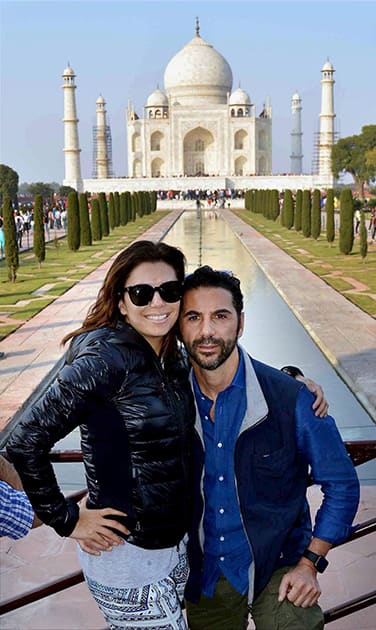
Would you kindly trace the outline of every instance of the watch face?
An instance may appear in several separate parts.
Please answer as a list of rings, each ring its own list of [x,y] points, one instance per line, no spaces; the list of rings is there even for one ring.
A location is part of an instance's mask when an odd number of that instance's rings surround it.
[[[316,567],[318,572],[322,573],[327,567],[328,566],[328,562],[325,557],[319,556],[315,564]]]

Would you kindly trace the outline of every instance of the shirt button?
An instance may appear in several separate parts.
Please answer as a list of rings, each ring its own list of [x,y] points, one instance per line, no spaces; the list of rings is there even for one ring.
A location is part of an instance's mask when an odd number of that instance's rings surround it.
[[[219,558],[222,563],[224,561],[224,557],[222,556]]]
[[[219,511],[220,514],[223,514],[225,510],[223,509],[225,508],[220,508]]]
[[[222,448],[223,445],[222,442],[220,442],[217,444],[218,448]]]
[[[218,478],[218,480],[222,482],[224,480],[224,476],[222,475],[221,474]]]
[[[224,536],[222,536],[224,535],[220,536],[220,541],[223,542],[224,540]]]
[[[208,420],[210,418],[207,416],[205,416],[205,420]]]

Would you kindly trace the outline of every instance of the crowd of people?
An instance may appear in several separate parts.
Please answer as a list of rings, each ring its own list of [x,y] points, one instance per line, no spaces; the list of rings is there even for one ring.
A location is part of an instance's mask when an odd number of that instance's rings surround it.
[[[62,230],[67,231],[67,211],[65,202],[61,200],[52,207],[47,204],[43,206],[43,223],[47,234],[52,230]],[[25,239],[29,233],[32,233],[34,228],[34,213],[33,206],[28,207],[22,207],[14,211],[14,216],[16,235],[16,240],[19,251],[25,247]],[[0,261],[5,257],[5,239],[2,216],[0,216]],[[29,246],[29,240],[26,241],[26,246]]]
[[[96,300],[81,326],[63,339],[69,346],[58,377],[32,408],[25,410],[8,441],[7,452],[23,482],[23,487],[37,517],[61,535],[75,539],[86,582],[110,628],[218,630],[245,629],[250,611],[258,630],[280,629],[281,618],[291,630],[323,628],[323,615],[318,603],[320,589],[316,575],[326,569],[328,550],[349,536],[359,499],[359,481],[319,386],[304,378],[298,369],[288,366],[280,371],[253,359],[239,342],[244,326],[243,297],[239,280],[231,274],[202,266],[186,278],[184,253],[168,244],[140,240],[123,250],[111,265]],[[50,448],[78,426],[89,494],[80,506],[62,495],[49,459]],[[309,472],[324,494],[312,528],[306,494]]]

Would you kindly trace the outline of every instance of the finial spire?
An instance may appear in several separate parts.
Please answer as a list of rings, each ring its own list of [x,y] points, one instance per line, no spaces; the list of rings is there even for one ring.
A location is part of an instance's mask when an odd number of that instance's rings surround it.
[[[199,19],[200,18],[196,17],[196,36],[200,36],[200,32]]]

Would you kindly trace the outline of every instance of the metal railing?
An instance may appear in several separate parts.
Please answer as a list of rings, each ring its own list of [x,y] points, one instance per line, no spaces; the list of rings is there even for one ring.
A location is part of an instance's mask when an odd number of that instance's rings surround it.
[[[18,596],[11,598],[0,603],[0,615],[5,614],[82,583],[84,579],[82,571],[78,570]],[[326,624],[360,611],[376,603],[376,590],[340,604],[324,612],[324,619]],[[356,466],[376,458],[376,441],[346,441],[345,445],[354,464]],[[370,534],[376,532],[376,517],[356,525],[350,537],[338,547]],[[82,462],[82,454],[80,450],[56,451],[50,452],[50,460],[55,463],[63,463]],[[86,494],[86,489],[68,495],[77,502]],[[0,453],[6,456],[5,451]]]

